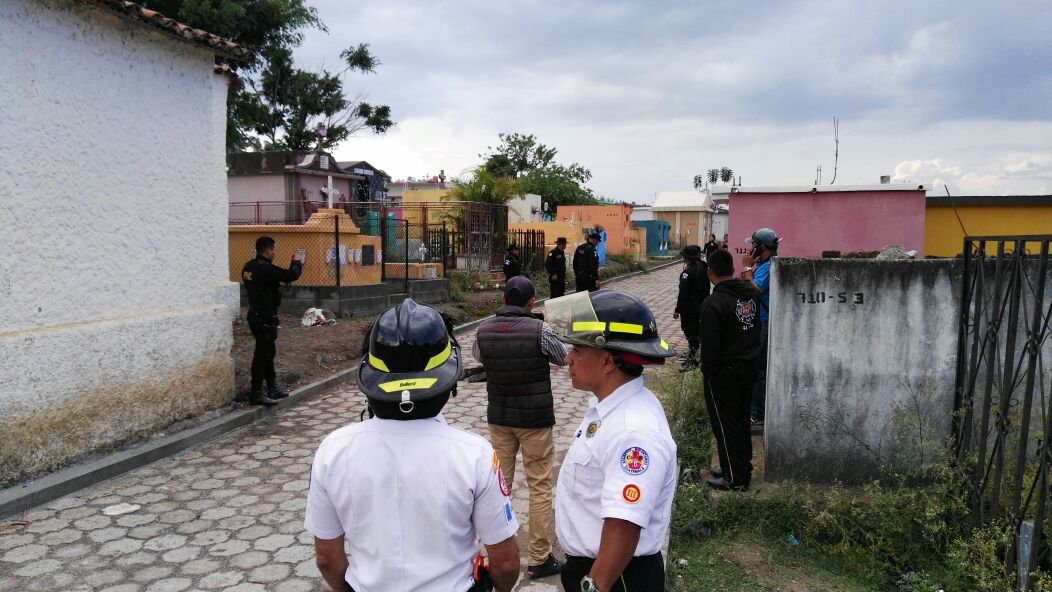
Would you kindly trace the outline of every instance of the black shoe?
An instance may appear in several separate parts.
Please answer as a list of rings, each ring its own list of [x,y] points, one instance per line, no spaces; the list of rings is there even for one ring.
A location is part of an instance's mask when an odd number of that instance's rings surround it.
[[[258,405],[273,406],[279,402],[271,398],[266,395],[261,391],[254,391],[250,394],[249,403],[253,405]]]
[[[722,469],[717,467],[718,468],[712,468],[710,471],[711,476],[716,479],[722,479],[724,476]]]
[[[764,423],[764,418],[760,417],[758,417],[752,416],[754,417],[750,417],[750,423],[753,425],[763,425]]]
[[[527,577],[531,579],[536,579],[558,574],[562,571],[563,564],[550,553],[542,564],[528,566],[527,573]]]
[[[747,491],[749,485],[738,485],[730,483],[725,478],[722,477],[709,479],[707,481],[708,486],[713,489],[723,491]]]
[[[288,392],[284,391],[277,387],[269,387],[267,391],[266,396],[274,400],[279,400],[287,398],[290,394]]]

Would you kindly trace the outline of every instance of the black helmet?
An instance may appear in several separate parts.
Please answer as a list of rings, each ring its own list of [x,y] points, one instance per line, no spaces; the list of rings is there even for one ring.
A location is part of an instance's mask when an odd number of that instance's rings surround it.
[[[682,249],[681,253],[681,257],[688,259],[700,259],[701,255],[701,250],[700,246],[694,245],[687,245]]]
[[[380,315],[369,330],[358,371],[357,384],[366,396],[374,415],[386,419],[417,419],[433,417],[439,413],[454,389],[462,369],[459,347],[448,332],[446,323],[440,313],[432,308],[418,304],[408,298],[396,307],[391,308]]]
[[[558,338],[565,343],[583,345],[632,354],[655,361],[676,355],[675,351],[659,336],[654,315],[642,301],[632,294],[614,290],[601,290],[593,292],[581,292],[546,302],[546,318]]]

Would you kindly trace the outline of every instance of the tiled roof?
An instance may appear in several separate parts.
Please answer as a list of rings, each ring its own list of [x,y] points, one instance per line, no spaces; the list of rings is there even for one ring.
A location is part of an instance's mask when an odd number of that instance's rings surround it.
[[[227,57],[242,59],[246,59],[252,55],[250,51],[231,41],[203,30],[197,29],[171,19],[156,11],[148,9],[138,4],[124,0],[79,0],[84,3],[106,9],[119,14],[124,17],[147,25],[181,39],[210,49],[217,54]]]

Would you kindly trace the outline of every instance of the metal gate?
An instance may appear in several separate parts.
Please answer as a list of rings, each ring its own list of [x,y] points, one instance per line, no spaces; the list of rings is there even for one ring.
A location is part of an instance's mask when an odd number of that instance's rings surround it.
[[[1038,557],[1052,529],[1052,502],[1049,498],[1049,469],[1052,456],[1052,401],[1050,365],[1052,361],[1052,290],[1048,287],[1050,235],[965,237],[963,255],[963,276],[953,422],[953,436],[958,459],[967,472],[967,498],[975,526],[1002,519],[1011,529],[1011,541],[1003,558],[1009,568],[1018,568],[1018,590],[1028,590],[1027,576],[1039,562],[1048,563],[1049,557]]]

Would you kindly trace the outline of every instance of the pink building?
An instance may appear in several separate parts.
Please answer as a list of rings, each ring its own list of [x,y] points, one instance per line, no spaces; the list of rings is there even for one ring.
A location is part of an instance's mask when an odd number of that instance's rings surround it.
[[[919,258],[924,255],[925,228],[925,196],[928,184],[882,184],[876,185],[797,187],[738,187],[731,190],[729,201],[729,247],[735,255],[747,253],[750,247],[744,242],[757,228],[768,227],[774,229],[783,240],[778,255],[792,257],[821,258],[824,251],[838,251],[842,253],[878,250],[887,245],[899,245],[908,250],[916,250]]]

